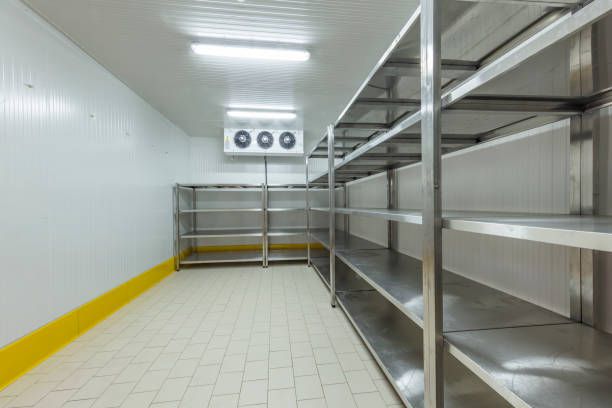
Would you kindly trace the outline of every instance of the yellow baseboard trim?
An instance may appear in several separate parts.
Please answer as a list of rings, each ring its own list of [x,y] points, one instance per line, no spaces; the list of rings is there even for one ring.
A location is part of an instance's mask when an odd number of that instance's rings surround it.
[[[251,245],[236,245],[214,246],[199,246],[193,249],[197,252],[218,252],[239,251],[262,250],[262,244],[253,244]],[[293,244],[270,244],[268,249],[277,250],[300,249],[307,249],[307,243],[295,243]],[[324,247],[319,243],[311,243],[311,249],[323,249]]]
[[[94,326],[102,320],[174,272],[174,258],[169,259],[102,295],[0,349],[0,391],[29,370],[39,364],[52,354]]]

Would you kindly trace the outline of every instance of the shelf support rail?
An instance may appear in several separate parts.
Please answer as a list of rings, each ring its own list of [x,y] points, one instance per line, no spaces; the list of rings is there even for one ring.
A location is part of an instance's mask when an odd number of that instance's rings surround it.
[[[328,177],[329,199],[329,210],[328,214],[329,220],[329,243],[330,275],[330,292],[331,296],[330,303],[332,307],[336,307],[336,286],[335,263],[335,176],[334,167],[335,163],[334,148],[334,125],[330,124],[327,129],[328,153]]]
[[[423,332],[424,380],[425,408],[442,408],[444,404],[443,348],[442,273],[442,228],[441,205],[441,53],[440,13],[441,0],[421,0],[421,24],[420,29],[421,65],[422,161],[423,205],[423,241],[422,258],[423,280],[424,322]]]

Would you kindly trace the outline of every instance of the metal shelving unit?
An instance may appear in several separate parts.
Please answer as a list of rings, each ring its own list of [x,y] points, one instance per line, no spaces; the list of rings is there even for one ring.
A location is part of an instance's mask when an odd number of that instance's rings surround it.
[[[318,209],[307,202],[308,216],[315,212],[328,213],[329,229],[308,228],[309,239],[319,242],[328,250],[324,256],[309,254],[308,260],[331,292],[331,306],[340,305],[407,407],[607,407],[612,405],[612,337],[593,324],[593,274],[595,251],[612,252],[612,217],[598,215],[593,203],[596,143],[584,119],[612,103],[612,88],[593,86],[592,93],[570,83],[567,94],[545,94],[536,86],[531,88],[520,82],[520,72],[537,72],[538,64],[569,65],[570,82],[592,75],[593,58],[607,53],[594,47],[610,47],[610,39],[588,42],[599,24],[612,24],[610,0],[455,2],[422,0],[338,118],[306,156],[306,186],[327,182],[330,206]],[[441,164],[443,155],[498,138],[569,118],[570,124],[570,214],[527,214],[492,212],[441,211]],[[442,229],[568,246],[570,250],[570,317],[560,315],[442,268]],[[478,21],[479,7],[491,12],[500,3],[516,12],[526,9],[519,32],[516,24],[498,27],[499,42],[493,43],[474,61],[443,59],[441,35],[452,27],[457,17],[470,8],[472,21]],[[347,183],[384,172],[388,178],[388,208],[336,208],[336,195],[344,192],[347,205]],[[422,172],[423,210],[398,209],[396,168],[421,162]],[[390,223],[388,245],[384,246],[350,234],[349,219],[352,215],[379,218]],[[423,261],[397,252],[397,222],[422,225]],[[308,165],[312,159],[326,159],[328,170],[311,178]],[[414,89],[413,97],[399,98],[397,84],[401,76],[405,89]],[[337,230],[336,216],[345,216],[344,230]],[[600,64],[600,73],[609,71],[609,61]],[[528,89],[522,94],[508,94],[508,89]],[[363,287],[345,283],[357,278]]]
[[[175,255],[183,254],[180,261],[176,266],[177,270],[182,265],[191,265],[215,263],[250,262],[261,262],[264,267],[270,262],[307,260],[307,250],[301,248],[297,245],[270,244],[270,238],[274,238],[307,236],[307,226],[270,227],[270,214],[295,213],[303,213],[306,219],[306,207],[302,201],[299,206],[291,207],[269,207],[271,191],[295,191],[301,195],[305,194],[306,189],[305,185],[289,184],[279,185],[269,185],[265,183],[260,185],[212,184],[177,184],[174,189],[175,215]],[[257,192],[261,194],[261,207],[229,208],[225,207],[215,208],[198,208],[196,195],[199,191],[228,192]],[[222,214],[224,213],[236,213],[256,214],[261,217],[261,226],[257,228],[198,228],[197,219],[197,214]],[[196,239],[218,239],[220,238],[260,238],[261,250],[206,251],[202,252],[197,251]],[[190,208],[184,208],[176,203],[181,202],[180,192],[185,190],[190,196],[187,204]],[[180,227],[187,220],[187,226]]]
[[[265,185],[233,184],[176,184],[174,188],[174,201],[175,217],[174,221],[175,243],[174,255],[177,260],[176,269],[179,270],[182,265],[193,265],[217,263],[250,262],[264,262],[266,254],[264,247],[265,225]],[[197,195],[199,191],[218,192],[259,192],[261,196],[261,208],[199,208],[197,204]],[[221,213],[252,213],[261,215],[261,228],[214,228],[204,229],[198,228],[197,214],[218,214]],[[219,251],[209,251],[199,252],[197,243],[199,239],[238,238],[241,237],[254,238],[260,238],[261,250]],[[181,208],[181,191],[185,191],[190,195],[188,204],[190,208]],[[185,221],[188,227],[181,227]]]

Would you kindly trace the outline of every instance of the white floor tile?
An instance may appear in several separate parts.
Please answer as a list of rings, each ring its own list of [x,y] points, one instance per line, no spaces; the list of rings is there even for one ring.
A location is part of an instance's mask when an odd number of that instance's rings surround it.
[[[311,357],[305,357],[293,358],[293,371],[295,377],[309,375],[317,375],[317,370],[315,362],[314,357],[310,356]]]
[[[365,370],[361,370],[357,371],[349,371],[345,372],[345,375],[350,388],[353,393],[361,393],[376,392],[377,388],[371,379],[367,371]]]
[[[211,384],[206,386],[192,386],[188,387],[179,405],[180,408],[199,408],[206,407],[208,404],[212,395],[213,387]]]
[[[37,408],[62,408],[76,390],[65,390],[63,391],[54,391],[49,393],[38,402],[34,407]]]
[[[322,384],[325,385],[344,383],[346,382],[346,378],[343,371],[341,367],[338,363],[333,363],[331,364],[326,364],[318,365],[317,367],[320,379]]]
[[[109,386],[101,396],[97,399],[92,408],[112,408],[121,406],[124,401],[128,396],[135,386],[135,383],[124,383],[120,384],[113,384]]]
[[[148,371],[143,375],[141,379],[137,384],[133,392],[135,393],[149,391],[158,391],[166,379],[169,373],[169,370],[163,370],[159,371]]]
[[[295,378],[295,384],[297,400],[323,398],[323,392],[320,381],[318,375],[313,375],[311,376],[303,376]]]
[[[152,402],[155,397],[157,393],[156,391],[149,391],[145,392],[129,394],[126,399],[122,402],[121,408],[148,408]]]
[[[358,408],[386,408],[387,405],[378,392],[373,392],[371,393],[366,393],[354,394],[354,398],[357,404]]]
[[[245,368],[244,377],[244,381],[260,380],[267,379],[269,370],[268,369],[268,361],[255,361],[251,362],[247,362]]]
[[[239,394],[240,392],[242,382],[243,374],[242,372],[232,372],[230,373],[222,373],[219,375],[214,388],[213,395],[235,394]]]
[[[268,393],[268,408],[297,408],[297,402],[295,393],[295,389],[291,388],[286,388],[288,389],[270,390]]]
[[[180,401],[182,398],[192,378],[168,378],[162,385],[159,391],[154,400],[154,402],[161,402]]]
[[[231,394],[229,395],[224,395],[214,396],[211,398],[208,408],[233,408],[238,406],[239,394]]]
[[[327,385],[323,386],[326,402],[329,408],[330,407],[355,408],[356,406],[355,402],[349,388],[347,384],[335,384],[331,385]]]
[[[213,385],[216,383],[220,370],[220,365],[211,365],[199,366],[196,370],[192,378],[191,384],[192,386],[205,385]]]
[[[280,367],[282,368],[269,369],[269,388],[273,389],[294,388],[294,378],[291,367]]]
[[[298,401],[298,408],[328,408],[328,406],[325,399],[312,399],[310,400],[304,400]],[[333,406],[329,406],[329,408],[334,408]]]
[[[81,388],[71,397],[71,400],[90,399],[94,398],[99,398],[113,382],[114,378],[113,376],[107,376],[105,377],[93,377]]]
[[[239,400],[239,406],[243,406],[259,404],[263,404],[267,403],[268,384],[267,380],[257,380],[255,381],[247,381],[242,384]]]

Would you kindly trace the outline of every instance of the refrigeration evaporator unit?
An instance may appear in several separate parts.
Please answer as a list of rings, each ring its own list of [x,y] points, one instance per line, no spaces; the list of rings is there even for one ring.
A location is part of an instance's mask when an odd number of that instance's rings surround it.
[[[226,128],[224,131],[224,153],[232,155],[255,155],[260,156],[264,155],[273,156],[303,156],[303,131],[299,130],[283,130]]]

